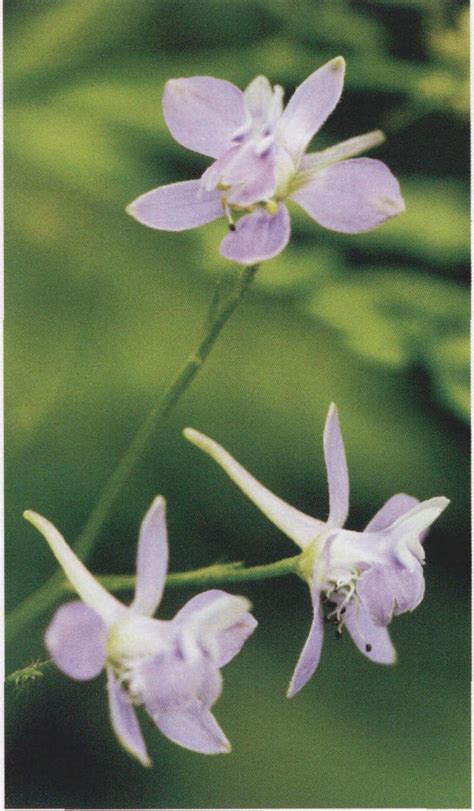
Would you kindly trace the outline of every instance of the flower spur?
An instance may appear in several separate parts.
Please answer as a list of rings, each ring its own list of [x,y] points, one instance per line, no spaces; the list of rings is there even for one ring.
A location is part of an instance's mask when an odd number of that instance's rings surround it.
[[[122,746],[145,766],[151,765],[133,705],[143,705],[163,734],[182,747],[207,754],[229,752],[231,746],[210,710],[222,691],[221,668],[236,655],[258,623],[248,611],[250,604],[246,599],[215,589],[202,592],[187,602],[171,622],[151,618],[161,601],[168,564],[168,549],[164,498],[157,497],[144,517],[139,534],[135,597],[130,606],[126,606],[105,590],[76,556],[55,527],[46,519],[32,511],[25,512],[25,518],[43,534],[71,584],[82,600],[59,606],[46,632],[45,642],[52,659],[60,670],[75,680],[94,679],[105,667],[111,724]]]
[[[220,249],[222,256],[245,265],[252,265],[276,255],[285,248],[290,236],[290,219],[285,200],[294,201],[322,226],[339,232],[360,233],[376,227],[405,210],[398,182],[384,163],[378,160],[353,157],[385,141],[379,130],[350,139],[320,152],[305,154],[308,145],[337,104],[342,92],[345,64],[343,57],[337,57],[314,72],[296,89],[287,106],[283,110],[283,89],[277,84],[273,89],[265,76],[256,77],[243,92],[230,82],[206,76],[174,79],[167,82],[163,98],[163,113],[170,132],[177,142],[190,149],[214,159],[200,179],[166,185],[141,195],[126,210],[140,222],[152,228],[173,231],[192,229],[226,215],[230,230],[221,243]]]
[[[317,668],[322,648],[325,620],[336,624],[336,636],[340,637],[345,626],[360,651],[374,662],[393,664],[397,657],[387,629],[394,615],[414,610],[424,596],[424,550],[421,542],[426,531],[450,502],[445,497],[435,497],[420,503],[416,498],[405,494],[394,494],[376,514],[361,533],[343,529],[348,514],[349,498],[349,482],[345,452],[336,408],[333,403],[329,410],[324,432],[324,452],[328,478],[330,506],[328,520],[322,521],[304,514],[270,492],[252,476],[226,451],[214,441],[193,429],[185,429],[186,438],[211,456],[240,488],[276,526],[300,547],[299,572],[309,585],[313,609],[312,625],[289,686],[287,696],[292,697],[306,684]],[[324,618],[322,604],[330,607],[328,615]]]

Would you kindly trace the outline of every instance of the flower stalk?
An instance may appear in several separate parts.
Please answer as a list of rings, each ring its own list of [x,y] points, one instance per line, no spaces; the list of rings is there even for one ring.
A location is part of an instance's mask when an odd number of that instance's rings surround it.
[[[165,421],[189,386],[209,355],[223,328],[235,310],[252,281],[258,269],[258,265],[243,267],[234,286],[223,301],[216,308],[214,299],[211,306],[214,311],[208,321],[206,330],[197,347],[189,356],[157,404],[153,406],[149,413],[139,428],[127,450],[112,473],[76,542],[75,550],[83,560],[87,559],[116,499],[135,468],[152,437]],[[21,633],[35,617],[47,610],[63,593],[62,576],[57,573],[16,607],[6,619],[5,630],[6,643],[9,643]]]

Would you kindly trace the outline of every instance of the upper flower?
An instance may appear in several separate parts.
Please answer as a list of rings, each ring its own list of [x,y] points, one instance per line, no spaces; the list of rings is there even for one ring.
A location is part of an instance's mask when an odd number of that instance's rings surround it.
[[[359,650],[375,662],[389,664],[395,662],[396,654],[386,627],[394,616],[414,609],[425,595],[423,574],[424,552],[421,542],[425,532],[450,502],[444,497],[436,497],[420,503],[415,497],[399,493],[388,500],[361,533],[342,529],[348,515],[349,499],[349,481],[344,447],[336,408],[333,403],[329,410],[324,433],[324,451],[329,487],[329,516],[325,522],[302,513],[273,494],[257,481],[217,443],[193,429],[185,429],[185,436],[217,461],[230,477],[273,523],[302,549],[300,571],[310,588],[314,615],[311,628],[288,689],[288,696],[294,696],[313,674],[318,664],[322,647],[324,619],[336,625],[336,636],[340,637],[345,626]],[[322,604],[330,606],[328,614],[323,619]]]
[[[197,227],[225,215],[231,229],[220,245],[222,255],[243,264],[253,264],[275,256],[286,246],[290,235],[290,221],[285,199],[293,200],[323,227],[346,233],[360,233],[371,229],[405,210],[398,182],[382,162],[366,158],[346,160],[384,141],[381,131],[370,132],[316,153],[305,155],[306,148],[335,107],[342,92],[345,63],[343,57],[337,57],[313,73],[297,88],[284,110],[283,89],[277,85],[273,89],[265,76],[257,76],[243,92],[229,82],[209,77],[176,78],[167,82],[163,99],[164,117],[172,135],[183,146],[215,159],[200,179],[163,186],[140,196],[126,210],[139,221],[153,228],[176,231]]]
[[[168,550],[164,498],[157,497],[144,517],[139,534],[135,596],[130,606],[126,606],[103,588],[76,556],[55,527],[47,519],[29,510],[25,516],[43,535],[81,600],[65,604],[57,610],[46,632],[45,639],[48,650],[57,667],[73,679],[84,680],[95,678],[105,667],[112,727],[124,748],[144,765],[150,763],[133,705],[143,705],[161,731],[174,742],[191,750],[211,754],[230,751],[230,745],[210,710],[223,689],[220,669],[236,655],[258,623],[248,611],[250,605],[247,600],[216,589],[203,592],[190,600],[170,622],[152,618],[161,600],[168,564]]]

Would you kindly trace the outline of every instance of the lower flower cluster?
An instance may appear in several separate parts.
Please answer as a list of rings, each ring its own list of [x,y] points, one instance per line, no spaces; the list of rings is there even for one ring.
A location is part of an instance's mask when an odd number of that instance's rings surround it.
[[[42,533],[80,599],[59,607],[45,634],[46,649],[59,669],[74,680],[91,680],[105,670],[112,728],[123,747],[145,766],[151,765],[135,709],[141,705],[164,735],[185,748],[206,754],[230,752],[230,745],[211,710],[222,692],[221,668],[231,661],[257,626],[247,599],[215,588],[200,593],[187,602],[170,622],[153,617],[160,603],[168,567],[168,546],[164,498],[157,496],[145,516],[139,531],[135,596],[129,607],[121,602],[88,571],[50,521],[30,510],[24,516]],[[424,550],[422,544],[427,530],[449,502],[441,496],[423,502],[404,494],[395,495],[378,511],[362,533],[343,529],[348,512],[349,481],[344,447],[336,407],[331,405],[323,437],[329,487],[329,515],[326,522],[304,514],[267,490],[217,443],[192,429],[185,429],[185,436],[217,461],[235,483],[245,492],[273,523],[300,547],[301,553],[295,557],[295,570],[309,585],[313,614],[310,631],[287,691],[293,697],[313,675],[320,658],[325,623],[333,624],[339,639],[345,628],[361,652],[376,663],[393,664],[397,658],[387,628],[394,616],[415,609],[424,596]]]

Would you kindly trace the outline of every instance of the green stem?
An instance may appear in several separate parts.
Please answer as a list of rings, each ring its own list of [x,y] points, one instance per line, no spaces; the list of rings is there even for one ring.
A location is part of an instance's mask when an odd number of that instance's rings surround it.
[[[228,582],[256,581],[293,574],[301,575],[300,565],[303,553],[268,564],[245,568],[243,564],[239,562],[216,564],[191,571],[167,574],[166,581],[166,587],[197,586],[204,586],[217,585]],[[21,687],[43,676],[43,670],[51,664],[51,659],[43,662],[35,662],[8,675],[5,680],[5,684]],[[131,591],[135,588],[135,575],[104,575],[96,579],[111,592]],[[59,583],[61,591],[74,591],[73,587],[66,581],[60,579]]]
[[[117,497],[137,464],[156,429],[165,421],[204,363],[227,321],[233,313],[254,277],[259,266],[243,267],[235,286],[213,318],[204,336],[179,371],[157,404],[153,407],[135,435],[130,445],[110,477],[75,545],[75,550],[82,559],[86,559]],[[60,595],[62,590],[61,577],[58,572],[16,607],[7,617],[5,625],[5,638],[8,645],[36,616],[50,607]]]
[[[245,568],[242,563],[235,563],[217,564],[191,571],[167,574],[166,587],[198,586],[197,587],[216,585],[223,583],[262,580],[297,573],[300,555],[288,557],[272,563]],[[107,575],[96,578],[109,592],[117,592],[133,590],[135,586],[135,575]],[[74,590],[66,582],[65,586],[67,590]]]

